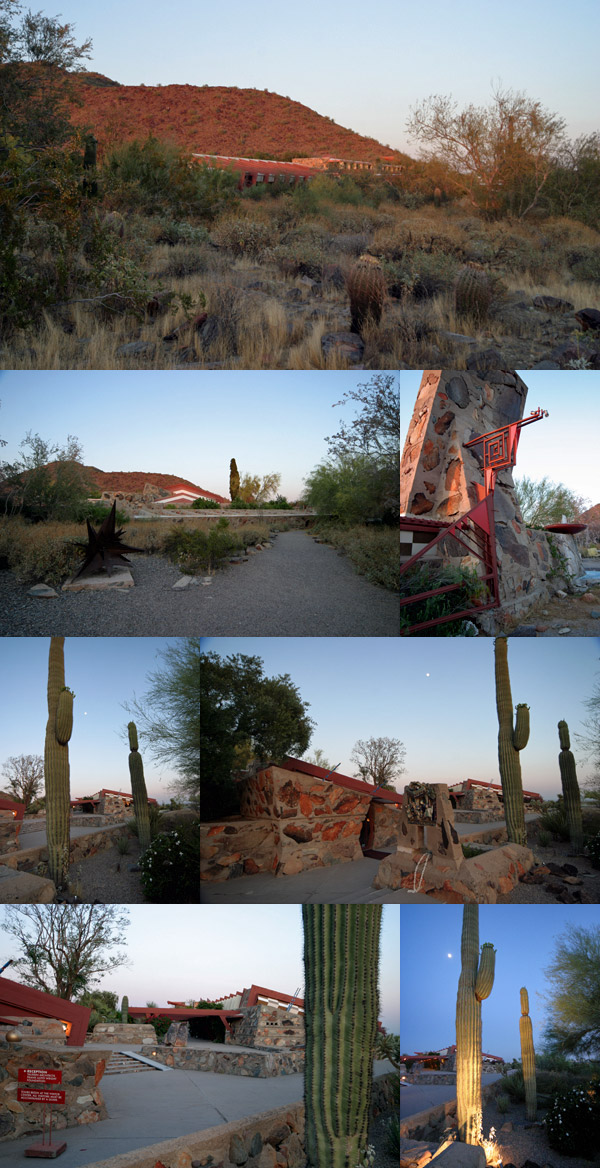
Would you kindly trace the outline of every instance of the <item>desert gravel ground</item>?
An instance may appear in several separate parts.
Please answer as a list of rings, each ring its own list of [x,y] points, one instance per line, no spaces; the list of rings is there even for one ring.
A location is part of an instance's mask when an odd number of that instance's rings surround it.
[[[139,845],[137,839],[131,838],[130,849],[126,855],[121,855],[115,845],[108,849],[97,852],[74,865],[70,872],[71,887],[85,904],[97,902],[114,904],[147,903],[143,894],[139,872],[130,872],[130,867],[136,865],[139,855]]]
[[[348,636],[399,636],[399,603],[396,595],[358,576],[347,558],[330,547],[316,543],[304,532],[279,533],[272,548],[252,555],[247,562],[229,565],[215,574],[207,586],[201,583],[173,592],[173,584],[183,573],[161,556],[132,557],[133,588],[81,593],[60,593],[57,599],[27,597],[27,585],[19,584],[11,571],[0,571],[0,635],[11,636],[195,636],[199,635]]]
[[[516,1168],[522,1168],[529,1161],[548,1168],[590,1168],[590,1164],[600,1162],[562,1154],[549,1147],[544,1126],[541,1121],[546,1112],[538,1110],[538,1121],[531,1125],[527,1124],[524,1105],[513,1105],[506,1114],[500,1114],[493,1100],[483,1108],[483,1130],[487,1138],[491,1127],[495,1127],[497,1144],[503,1165],[514,1164]],[[504,1124],[512,1124],[512,1130],[508,1132],[501,1130]]]

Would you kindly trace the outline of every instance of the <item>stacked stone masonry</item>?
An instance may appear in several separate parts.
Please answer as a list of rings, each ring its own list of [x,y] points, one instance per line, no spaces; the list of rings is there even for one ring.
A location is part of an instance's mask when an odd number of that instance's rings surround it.
[[[107,1062],[111,1056],[110,1052],[72,1047],[42,1046],[37,1042],[8,1044],[0,1042],[0,1141],[12,1140],[24,1135],[41,1132],[43,1103],[22,1102],[17,1099],[19,1067],[58,1070],[62,1071],[62,1082],[57,1089],[65,1091],[65,1104],[53,1104],[53,1126],[55,1130],[96,1122],[107,1117],[107,1110],[99,1087]]]
[[[305,1038],[303,1014],[288,1012],[285,1007],[273,1006],[258,1002],[254,1007],[240,1009],[244,1016],[240,1021],[232,1020],[232,1034],[226,1036],[225,1041],[244,1046],[260,1048],[280,1047],[278,1048],[304,1047]]]
[[[273,1051],[251,1050],[247,1052],[215,1050],[200,1047],[174,1048],[166,1047],[161,1044],[149,1044],[142,1046],[141,1053],[146,1057],[167,1066],[181,1069],[201,1071],[258,1078],[272,1077],[302,1072],[304,1068],[304,1051]]]
[[[426,371],[423,375],[401,460],[400,485],[400,515],[454,521],[478,503],[478,486],[483,487],[482,444],[466,449],[464,444],[481,435],[521,419],[525,413],[527,387],[515,372],[499,370],[483,378],[463,371]],[[571,577],[582,575],[583,565],[573,537],[527,528],[522,519],[514,488],[511,469],[499,472],[494,498],[501,607],[506,615],[525,611],[534,601],[554,595],[557,589],[567,587]],[[444,559],[477,568],[477,560],[464,553],[464,549],[450,538],[444,542]],[[498,615],[482,614],[481,621],[493,632],[498,625]],[[527,429],[522,439],[528,441]]]
[[[156,1042],[156,1032],[153,1026],[149,1024],[135,1023],[125,1024],[121,1023],[99,1023],[94,1026],[92,1034],[88,1040],[93,1043],[110,1044],[129,1044],[134,1045]]]

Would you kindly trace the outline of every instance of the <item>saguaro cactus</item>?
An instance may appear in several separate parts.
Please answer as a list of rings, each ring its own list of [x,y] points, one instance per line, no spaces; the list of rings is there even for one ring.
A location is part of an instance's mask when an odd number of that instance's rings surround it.
[[[366,1149],[372,1084],[372,1066],[378,1015],[378,957],[382,907],[371,905],[306,905],[302,908],[304,931],[306,1059],[305,1080],[306,1145],[309,1168],[353,1168]]]
[[[500,773],[507,831],[509,841],[524,846],[527,842],[524,815],[524,804],[519,753],[527,744],[529,737],[529,707],[525,704],[517,704],[515,724],[513,728],[512,700],[507,655],[507,638],[498,636],[495,640],[495,661],[496,701],[499,724],[498,749]]]
[[[583,834],[580,792],[577,777],[575,760],[570,748],[570,736],[567,721],[561,720],[558,724],[559,738],[561,749],[559,756],[559,763],[564,802],[569,828],[570,839],[574,852],[578,854],[583,850]]]
[[[523,1072],[525,1091],[526,1112],[528,1120],[535,1120],[537,1108],[536,1087],[535,1055],[533,1042],[532,1023],[529,1014],[529,1003],[527,989],[523,986],[520,990],[521,1010],[521,1015],[519,1023]]]
[[[128,1015],[129,1003],[128,996],[123,996],[121,1006],[121,1020],[123,1024],[128,1024]]]
[[[130,750],[129,759],[129,765],[135,816],[138,828],[138,835],[141,851],[144,852],[150,844],[150,827],[147,790],[144,775],[143,762],[138,749],[138,742],[137,729],[134,722],[129,722],[128,729]]]
[[[47,839],[49,857],[48,864],[49,875],[58,889],[65,889],[68,883],[70,836],[69,830],[70,796],[68,743],[71,736],[73,720],[73,692],[65,686],[64,667],[64,637],[52,637],[50,642],[47,697],[48,703],[48,718],[45,742],[44,766],[45,772]]]
[[[375,324],[379,324],[386,295],[386,284],[384,275],[378,260],[374,256],[365,255],[360,257],[350,270],[347,279],[347,286],[350,299],[351,319],[351,332],[360,334],[368,319],[372,320]]]
[[[481,1076],[482,1053],[481,1036],[481,1002],[489,996],[493,987],[495,963],[495,948],[489,943],[484,943],[479,955],[479,942],[478,905],[466,904],[463,909],[463,922],[461,944],[461,973],[458,986],[456,1016],[456,1067],[458,1139],[468,1144],[478,1144],[480,1140],[482,1121]]]
[[[230,462],[229,491],[232,502],[239,495],[240,481],[240,477],[235,458],[232,458]]]

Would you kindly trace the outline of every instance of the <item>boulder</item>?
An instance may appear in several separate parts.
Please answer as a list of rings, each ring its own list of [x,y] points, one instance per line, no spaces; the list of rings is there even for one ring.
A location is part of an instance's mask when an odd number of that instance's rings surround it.
[[[48,904],[53,902],[56,892],[55,885],[51,880],[28,873],[16,870],[0,864],[0,903],[8,904],[23,903],[39,903]]]
[[[575,315],[575,319],[584,331],[592,330],[592,331],[600,329],[600,311],[592,308],[587,308],[578,311]]]
[[[51,598],[58,598],[58,593],[52,588],[44,583],[40,583],[31,587],[26,594],[34,597]]]
[[[361,362],[365,346],[360,336],[350,332],[325,333],[321,340],[322,355],[326,358],[330,355],[344,359],[351,365],[356,365]]]
[[[483,1147],[456,1142],[452,1142],[440,1155],[435,1157],[436,1168],[486,1168],[486,1156]]]

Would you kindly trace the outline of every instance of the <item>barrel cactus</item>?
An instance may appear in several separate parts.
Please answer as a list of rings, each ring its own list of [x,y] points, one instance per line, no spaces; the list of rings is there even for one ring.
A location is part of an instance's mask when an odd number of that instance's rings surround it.
[[[138,830],[138,837],[142,854],[150,846],[150,828],[148,799],[144,775],[143,762],[138,749],[138,742],[137,729],[134,722],[129,722],[128,726],[129,742],[130,747],[129,762],[134,809]]]
[[[305,1012],[306,1046],[305,1081],[306,1148],[309,1168],[354,1168],[366,1150],[372,1086],[372,1069],[378,1018],[378,959],[382,906],[366,905],[310,905],[303,905],[305,984]]]
[[[571,845],[575,854],[581,854],[583,847],[583,831],[580,792],[577,777],[575,760],[570,748],[570,736],[567,721],[561,720],[558,724],[559,738],[561,749],[559,756],[559,763],[565,810],[568,822]]]
[[[70,837],[69,825],[70,807],[70,789],[68,743],[71,737],[73,721],[73,692],[65,686],[64,665],[64,637],[52,637],[50,642],[47,699],[48,703],[48,718],[45,741],[44,765],[46,796],[46,813],[49,875],[58,889],[65,890],[68,884]]]
[[[487,317],[492,298],[492,285],[489,277],[481,265],[474,263],[467,263],[457,274],[454,289],[455,310],[458,317],[469,317],[479,323]]]
[[[351,321],[351,332],[360,334],[369,320],[379,325],[386,295],[386,281],[379,261],[374,256],[362,255],[351,268],[347,278],[347,287],[350,299]]]
[[[520,1031],[521,1050],[527,1119],[531,1121],[535,1120],[537,1108],[536,1085],[535,1057],[531,1019],[529,1015],[529,1004],[527,988],[522,987],[520,991],[521,1009],[521,1016],[519,1025]]]
[[[519,752],[526,746],[529,738],[529,707],[525,704],[517,704],[515,724],[513,728],[512,700],[507,655],[507,637],[496,637],[495,642],[495,661],[496,701],[499,724],[498,749],[500,774],[507,831],[509,841],[524,846],[527,842],[524,815],[524,805]]]
[[[121,1020],[123,1024],[128,1024],[128,1017],[129,1003],[128,996],[123,996],[121,1004]]]
[[[495,965],[495,948],[489,943],[484,943],[479,954],[479,905],[467,904],[463,908],[463,920],[461,944],[461,971],[458,988],[456,1014],[456,1076],[458,1137],[461,1142],[475,1145],[480,1143],[482,1123],[481,1068],[482,1063],[481,1022],[481,1004],[490,994],[493,988]]]

